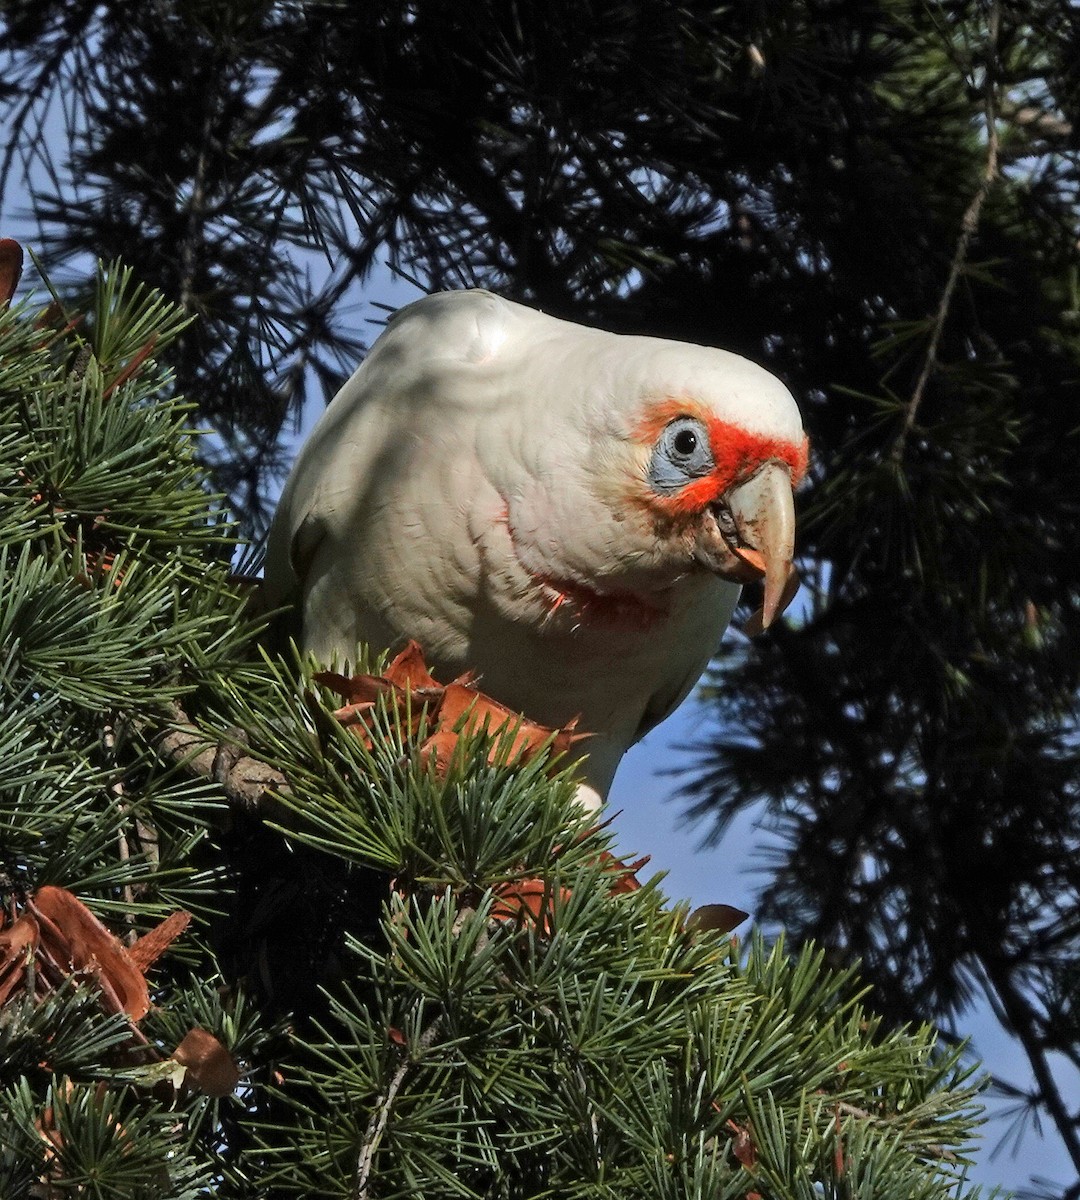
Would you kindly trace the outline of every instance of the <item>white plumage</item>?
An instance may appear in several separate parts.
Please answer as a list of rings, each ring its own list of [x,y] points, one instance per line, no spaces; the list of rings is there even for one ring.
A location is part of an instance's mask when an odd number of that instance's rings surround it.
[[[679,705],[703,670],[732,614],[742,581],[766,574],[766,623],[781,600],[793,557],[793,486],[805,468],[806,443],[796,405],[783,385],[764,369],[728,352],[651,338],[620,336],[563,322],[480,290],[432,295],[399,311],[316,425],[286,484],[270,535],[264,586],[269,604],[298,603],[302,644],[324,660],[355,660],[357,642],[388,650],[417,639],[438,678],[476,669],[482,690],[535,721],[557,727],[580,713],[580,728],[598,735],[584,744],[587,799],[603,798],[625,748]]]

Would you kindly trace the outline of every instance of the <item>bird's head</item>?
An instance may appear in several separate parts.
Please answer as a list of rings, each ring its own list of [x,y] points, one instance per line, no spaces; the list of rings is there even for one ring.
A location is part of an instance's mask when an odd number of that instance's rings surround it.
[[[780,383],[762,371],[761,375],[771,382],[767,405],[750,408],[743,422],[731,402],[716,404],[690,394],[646,399],[630,434],[637,469],[629,498],[664,542],[675,545],[697,565],[728,581],[743,583],[764,577],[763,627],[767,627],[783,607],[793,569],[795,525],[793,490],[806,472],[808,447],[794,404]]]
[[[763,627],[773,620],[792,592],[795,522],[793,492],[806,471],[808,447],[797,405],[785,385],[770,372],[739,355],[711,347],[583,328],[499,301],[487,323],[473,322],[486,335],[475,356],[479,371],[469,377],[476,405],[487,397],[489,421],[479,439],[480,454],[504,510],[511,554],[529,583],[511,585],[532,590],[549,626],[558,615],[568,622],[624,623],[645,629],[674,602],[700,595],[701,576],[709,575],[738,584],[764,578]],[[486,393],[477,388],[478,378],[490,382]],[[508,395],[519,397],[521,404],[504,403]]]

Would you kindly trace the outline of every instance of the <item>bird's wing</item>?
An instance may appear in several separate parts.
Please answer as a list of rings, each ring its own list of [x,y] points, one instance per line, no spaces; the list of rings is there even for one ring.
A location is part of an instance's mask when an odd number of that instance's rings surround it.
[[[264,609],[270,610],[295,601],[301,590],[307,567],[321,542],[325,532],[317,510],[317,490],[305,485],[295,468],[287,481],[278,503],[268,537],[261,592],[261,604]]]
[[[683,674],[673,681],[671,686],[655,693],[650,699],[633,739],[636,743],[674,712],[693,689],[712,656],[711,652],[697,661]]]
[[[712,627],[714,636],[707,641],[707,649],[703,654],[700,640],[688,637],[675,643],[687,646],[689,650],[673,656],[672,668],[661,685],[650,698],[634,738],[635,743],[673,713],[690,694],[719,646],[720,640],[731,619],[741,591],[738,585],[724,583],[718,580],[714,589],[710,589],[710,599],[700,612],[692,616],[689,621]]]
[[[456,403],[485,403],[488,398],[477,384],[477,368],[497,357],[512,307],[493,293],[474,290],[430,295],[397,311],[361,366],[336,395],[315,426],[300,453],[283,490],[268,537],[263,588],[264,607],[273,608],[296,600],[304,591],[309,569],[326,537],[345,520],[355,520],[358,499],[361,503],[374,476],[394,459],[393,442],[396,427],[421,424],[434,395],[446,394]],[[470,388],[464,393],[454,374],[463,367],[469,368]]]

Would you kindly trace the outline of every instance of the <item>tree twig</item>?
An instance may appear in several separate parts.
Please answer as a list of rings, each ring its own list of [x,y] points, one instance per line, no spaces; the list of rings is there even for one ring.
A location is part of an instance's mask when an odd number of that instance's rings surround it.
[[[1075,1169],[1080,1173],[1080,1134],[1075,1116],[1070,1112],[1064,1096],[1053,1073],[1047,1054],[1047,1049],[1038,1033],[1038,1020],[1034,1008],[1015,985],[1008,963],[999,955],[982,957],[988,985],[987,993],[1003,1024],[1014,1032],[1026,1055],[1038,1088],[1037,1100],[1050,1116]]]
[[[102,744],[110,763],[115,764],[117,741],[116,727],[109,719],[102,727]],[[130,812],[125,797],[126,790],[123,775],[118,773],[108,784],[107,791],[119,804],[125,816]],[[118,831],[118,851],[120,860],[126,867],[131,857],[131,849],[126,830],[122,825]],[[130,907],[125,918],[130,926],[134,923],[134,910],[135,894],[130,880],[124,883],[123,892],[124,902]],[[128,937],[133,937],[133,931]]]
[[[882,1114],[872,1112],[843,1101],[837,1101],[835,1105],[837,1116],[846,1115],[888,1128],[894,1128],[894,1118],[899,1118],[900,1113]],[[954,1152],[942,1146],[933,1144],[919,1146],[919,1152],[944,1161],[955,1162],[957,1157]]]
[[[290,791],[287,776],[264,762],[245,753],[246,737],[243,730],[232,727],[218,743],[211,742],[192,724],[184,710],[176,704],[173,708],[173,725],[155,735],[154,740],[158,749],[173,762],[183,765],[193,773],[215,781],[222,787],[231,805],[249,813],[265,815],[268,807],[273,807],[277,796]]]
[[[999,174],[999,140],[996,121],[997,50],[1000,30],[1000,3],[995,3],[989,17],[989,38],[985,65],[984,96],[984,110],[987,138],[986,157],[979,185],[962,217],[959,235],[944,289],[935,314],[924,361],[906,408],[903,425],[893,446],[892,457],[895,462],[900,460],[908,437],[914,424],[930,378],[937,366],[940,344],[956,287],[966,262],[970,244],[977,230],[983,205]]]
[[[378,1098],[375,1109],[371,1115],[357,1161],[354,1189],[354,1200],[368,1200],[369,1194],[368,1185],[376,1153],[385,1131],[394,1101],[404,1082],[410,1068],[414,1063],[413,1055],[406,1053],[386,1088],[385,1093]],[[422,1052],[430,1047],[442,1023],[442,1015],[434,1019],[422,1032],[415,1049]]]

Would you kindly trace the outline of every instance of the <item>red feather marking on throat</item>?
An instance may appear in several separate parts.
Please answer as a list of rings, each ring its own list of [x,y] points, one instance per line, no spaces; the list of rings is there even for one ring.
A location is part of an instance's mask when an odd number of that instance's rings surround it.
[[[505,501],[496,522],[505,528],[511,550],[518,564],[538,590],[546,608],[545,623],[559,617],[570,621],[573,629],[590,627],[627,632],[645,632],[670,615],[663,594],[646,598],[629,590],[601,592],[583,583],[540,573],[530,568],[523,557],[510,518],[509,506]]]
[[[566,604],[580,626],[594,626],[631,632],[649,630],[670,614],[668,608],[630,591],[600,592],[586,585],[567,580],[557,580],[540,576],[530,572],[530,576],[542,589],[548,604],[548,619],[553,618]]]

